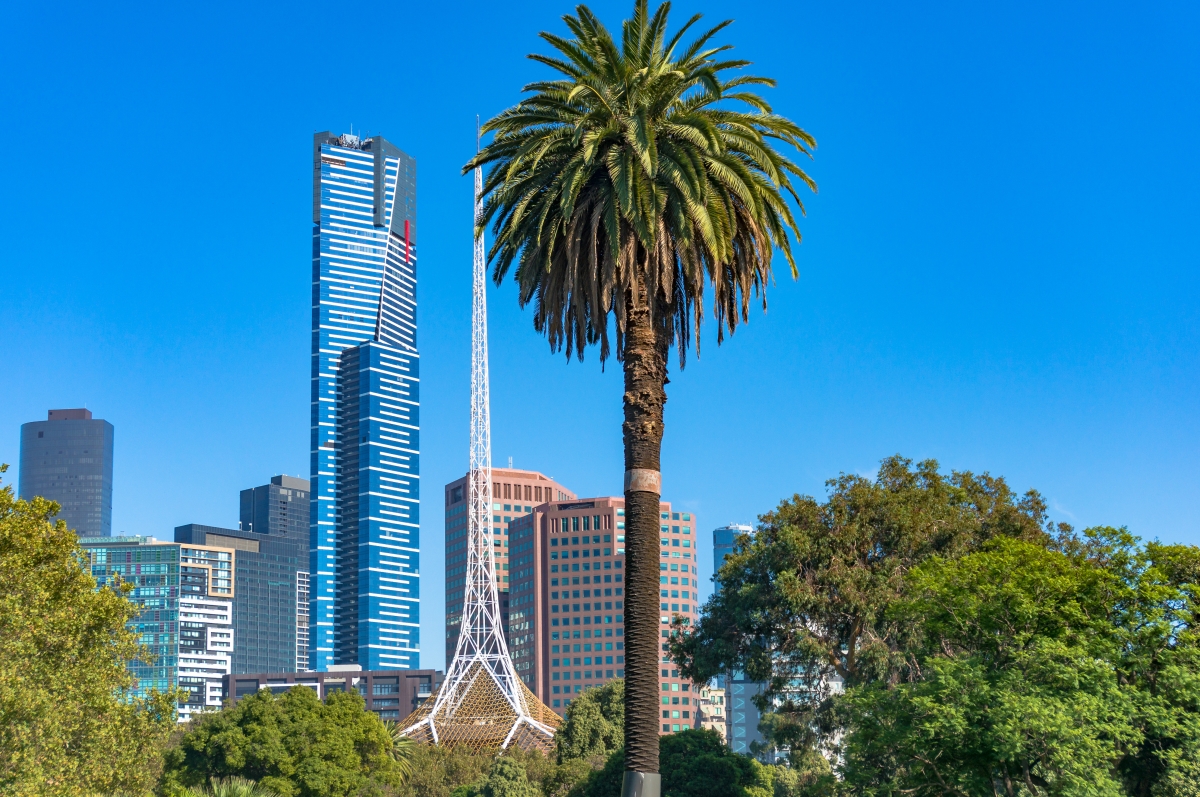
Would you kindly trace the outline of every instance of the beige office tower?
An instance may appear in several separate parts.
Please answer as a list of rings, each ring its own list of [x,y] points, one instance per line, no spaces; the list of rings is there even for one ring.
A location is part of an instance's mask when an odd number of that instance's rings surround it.
[[[574,500],[575,494],[550,478],[538,472],[508,468],[492,468],[495,572],[502,619],[506,630],[508,626],[510,577],[509,540],[509,524],[529,514],[539,505],[552,502]],[[467,475],[445,486],[445,526],[446,554],[445,558],[446,662],[450,662],[456,650],[464,596],[466,565],[467,517]]]

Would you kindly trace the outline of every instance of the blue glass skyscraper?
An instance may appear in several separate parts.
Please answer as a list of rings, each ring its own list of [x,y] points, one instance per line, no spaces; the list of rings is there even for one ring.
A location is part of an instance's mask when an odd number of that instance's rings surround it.
[[[310,667],[321,672],[334,664],[358,664],[369,670],[418,667],[419,663],[419,363],[416,341],[416,161],[379,136],[367,139],[324,132],[314,136],[313,293],[310,556]]]

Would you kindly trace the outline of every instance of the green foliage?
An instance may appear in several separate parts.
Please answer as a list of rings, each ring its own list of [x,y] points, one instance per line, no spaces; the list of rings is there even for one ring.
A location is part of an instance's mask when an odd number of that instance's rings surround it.
[[[984,794],[996,789],[1002,794],[1119,795],[1123,792],[1113,766],[1122,747],[1139,742],[1132,720],[1134,709],[1131,692],[1121,686],[1117,673],[1118,635],[1109,618],[1109,606],[1116,580],[1108,571],[1026,542],[998,538],[983,551],[952,561],[934,558],[918,567],[911,576],[914,597],[893,607],[894,613],[922,620],[922,638],[914,650],[919,659],[920,679],[892,686],[880,681],[850,689],[844,701],[852,731],[845,744],[847,785],[860,794]]]
[[[481,780],[494,763],[494,755],[483,753],[473,753],[465,749],[453,749],[422,745],[415,748],[412,760],[413,773],[396,793],[405,797],[449,797],[459,789],[472,786]]]
[[[556,757],[559,763],[573,759],[590,759],[597,757],[604,760],[616,750],[624,747],[624,704],[625,692],[623,679],[615,679],[598,688],[588,689],[575,697],[567,710],[564,723],[555,736]]]
[[[188,797],[279,797],[276,793],[264,788],[252,781],[241,778],[229,778],[218,780],[203,788],[187,790],[183,793]]]
[[[277,697],[264,689],[215,714],[203,715],[166,755],[162,791],[172,793],[183,787],[195,787],[212,780],[234,776],[248,778],[283,797],[334,797],[381,792],[382,788],[400,786],[404,780],[403,767],[392,758],[393,741],[385,726],[374,713],[365,711],[362,698],[355,692],[330,694],[323,704],[308,687],[297,686]]]
[[[40,497],[29,501],[15,499],[11,485],[0,487],[0,660],[0,792],[12,795],[77,795],[118,792],[143,793],[154,783],[159,750],[174,726],[174,694],[155,694],[145,699],[133,698],[134,680],[125,666],[146,653],[126,625],[138,612],[121,585],[100,591],[85,564],[86,558],[74,534],[62,520],[52,521],[59,505]]]
[[[402,734],[403,728],[398,722],[386,721],[385,725],[391,741],[391,747],[388,753],[396,764],[397,774],[404,779],[411,777],[413,772],[413,761],[418,744],[412,739]]]
[[[912,675],[906,644],[915,620],[887,611],[906,591],[905,573],[933,555],[952,558],[977,550],[988,540],[997,537],[1048,541],[1044,502],[1035,491],[1018,497],[1001,478],[962,472],[943,475],[933,459],[918,463],[896,456],[883,461],[875,480],[844,474],[830,481],[827,501],[797,495],[761,517],[758,534],[741,540],[739,550],[729,557],[717,575],[718,588],[692,633],[674,638],[672,654],[686,675],[700,682],[730,670],[741,670],[754,680],[769,682],[770,692],[761,701],[780,694],[788,698],[771,721],[776,740],[797,750],[808,749],[839,730],[829,714],[828,682],[837,677],[850,686],[879,681],[893,683]]]
[[[790,202],[803,212],[797,188],[816,184],[774,146],[781,143],[808,155],[816,142],[798,126],[776,113],[751,87],[776,85],[772,79],[736,72],[751,62],[721,56],[732,47],[709,44],[728,21],[684,42],[700,14],[667,37],[669,2],[650,14],[646,0],[637,0],[632,18],[624,22],[619,43],[586,5],[563,17],[573,39],[542,32],[541,37],[559,52],[557,56],[530,55],[562,77],[526,85],[529,96],[483,125],[496,136],[464,169],[489,165],[481,226],[492,221],[496,236],[489,255],[498,283],[515,263],[521,305],[536,300],[535,328],[545,333],[555,351],[565,342],[567,355],[599,341],[602,362],[609,354],[608,313],[615,312],[619,345],[630,304],[653,302],[666,320],[662,331],[677,341],[682,359],[693,321],[698,337],[706,283],[710,282],[719,337],[746,318],[751,292],[766,292],[774,249],[781,250],[796,274],[789,234],[801,238]]]
[[[537,786],[530,782],[524,765],[510,757],[498,757],[485,778],[477,784],[454,790],[454,797],[540,797],[540,792]]]
[[[662,737],[660,741],[660,757],[663,797],[791,797],[802,794],[796,778],[788,777],[780,790],[776,788],[776,773],[783,768],[765,765],[749,757],[735,754],[724,745],[714,730],[694,729]],[[624,767],[624,751],[618,749],[601,768],[571,792],[570,797],[611,797],[620,793]],[[795,786],[797,790],[790,791],[788,786]]]

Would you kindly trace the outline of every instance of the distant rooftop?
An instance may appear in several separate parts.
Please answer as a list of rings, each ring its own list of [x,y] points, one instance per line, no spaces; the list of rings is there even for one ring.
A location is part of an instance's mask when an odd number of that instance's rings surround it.
[[[85,408],[77,408],[75,409],[57,409],[48,411],[48,420],[52,421],[61,420],[75,420],[79,419],[88,420],[92,419],[92,415],[91,411]]]
[[[284,475],[278,475],[271,478],[271,483],[275,485],[291,489],[302,490],[306,492],[310,490],[310,480]]]

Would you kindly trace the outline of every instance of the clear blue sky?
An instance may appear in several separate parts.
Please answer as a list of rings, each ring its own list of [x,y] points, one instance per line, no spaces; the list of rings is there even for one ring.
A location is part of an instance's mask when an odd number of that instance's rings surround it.
[[[1194,3],[851,4],[710,2],[678,2],[677,21],[694,11],[738,20],[724,38],[780,84],[769,99],[819,139],[798,281],[780,275],[769,304],[719,350],[710,327],[700,359],[671,374],[663,465],[666,498],[698,514],[703,528],[754,518],[794,492],[816,494],[839,471],[871,473],[887,454],[938,458],[946,468],[986,470],[1045,493],[1058,520],[1127,526],[1142,536],[1200,544],[1200,179],[1200,11]],[[0,196],[0,334],[6,359],[0,383],[0,461],[17,463],[19,423],[44,418],[47,408],[86,405],[116,425],[114,531],[169,537],[177,523],[236,524],[237,492],[277,473],[308,474],[311,179],[311,133],[322,129],[380,132],[418,159],[422,390],[424,664],[442,665],[441,486],[467,467],[471,186],[458,170],[473,150],[473,122],[517,101],[522,83],[546,74],[526,59],[541,28],[559,31],[567,3],[212,4],[6,4],[0,14],[0,102],[5,154]],[[552,356],[507,286],[491,296],[494,459],[551,474],[581,494],[611,494],[621,487],[620,371]],[[614,26],[630,11],[623,1],[597,7]]]

